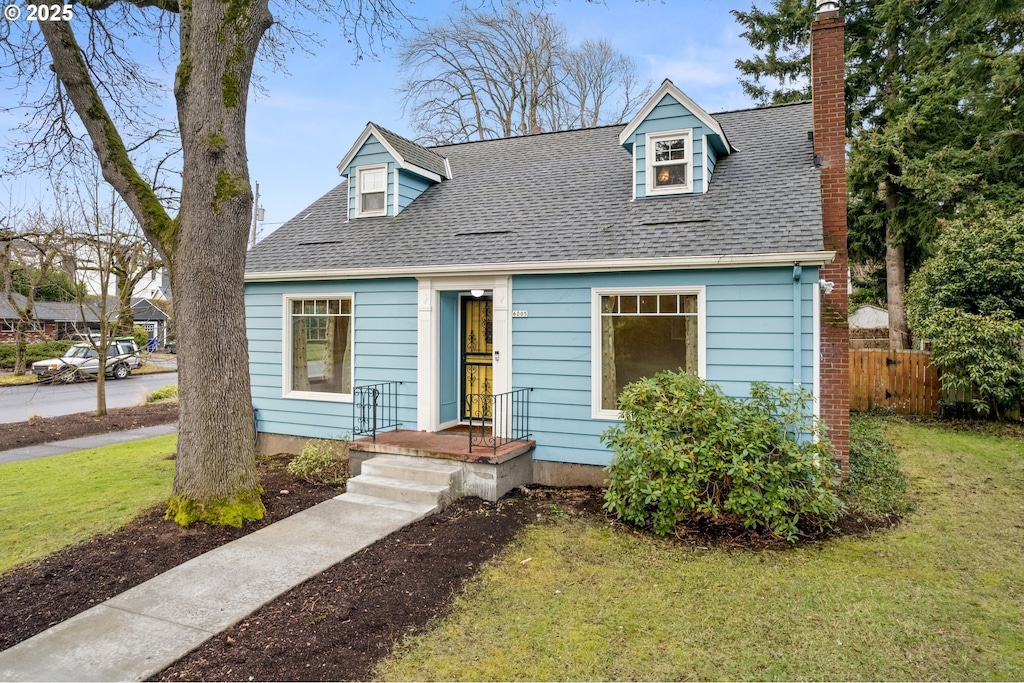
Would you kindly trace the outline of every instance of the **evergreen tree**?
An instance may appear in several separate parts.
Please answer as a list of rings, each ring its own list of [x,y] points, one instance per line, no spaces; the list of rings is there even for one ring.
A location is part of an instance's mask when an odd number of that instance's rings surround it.
[[[953,0],[851,0],[841,4],[846,20],[846,59],[847,125],[850,148],[848,175],[851,260],[859,264],[884,263],[890,318],[890,346],[905,349],[909,340],[902,306],[908,271],[919,267],[933,246],[940,218],[954,215],[963,201],[981,198],[1004,204],[1019,203],[1024,169],[1019,152],[1024,145],[1021,130],[1022,57],[1020,49],[1024,19],[1024,0],[981,0],[969,3]],[[733,12],[760,56],[737,62],[744,89],[764,104],[809,97],[808,30],[814,11],[812,0],[774,0],[771,11]]]

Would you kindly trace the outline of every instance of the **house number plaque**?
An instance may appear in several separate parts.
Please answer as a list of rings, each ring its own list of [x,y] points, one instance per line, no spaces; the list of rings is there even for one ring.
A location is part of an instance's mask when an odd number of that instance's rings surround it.
[[[512,318],[528,318],[528,310],[512,310]]]

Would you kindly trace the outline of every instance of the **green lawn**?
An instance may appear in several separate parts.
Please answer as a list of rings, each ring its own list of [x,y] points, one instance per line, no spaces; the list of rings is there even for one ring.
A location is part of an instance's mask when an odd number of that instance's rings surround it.
[[[176,450],[177,435],[168,435],[118,445],[43,458],[0,465],[0,574],[17,564],[44,557],[62,548],[120,527],[145,509],[170,497],[175,463],[169,458]]]
[[[894,422],[886,430],[897,448],[916,508],[897,529],[781,551],[761,552],[686,547],[569,515],[529,530],[517,545],[478,578],[458,600],[451,615],[424,634],[410,639],[377,670],[381,678],[408,680],[680,680],[685,679],[1024,680],[1024,441]]]

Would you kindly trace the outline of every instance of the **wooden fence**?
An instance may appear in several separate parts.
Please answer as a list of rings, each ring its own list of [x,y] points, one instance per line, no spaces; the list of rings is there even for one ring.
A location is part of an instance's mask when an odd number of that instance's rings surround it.
[[[938,369],[928,363],[930,355],[927,351],[897,351],[866,349],[850,350],[850,379],[851,409],[857,411],[869,411],[877,408],[886,409],[899,414],[930,415],[938,412],[941,387]]]

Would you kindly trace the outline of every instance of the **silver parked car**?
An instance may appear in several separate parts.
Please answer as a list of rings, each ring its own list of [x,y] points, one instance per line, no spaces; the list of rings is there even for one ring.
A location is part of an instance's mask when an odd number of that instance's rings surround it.
[[[99,353],[91,343],[78,343],[68,349],[63,357],[43,360],[33,363],[32,370],[38,381],[54,383],[68,383],[86,379],[93,379],[98,375],[99,363]],[[122,379],[141,366],[141,362],[135,341],[119,339],[110,343],[108,347],[105,374],[116,379]]]

